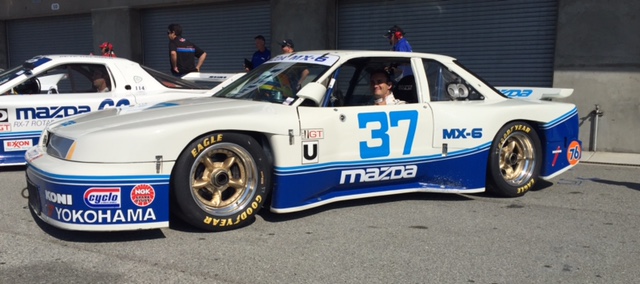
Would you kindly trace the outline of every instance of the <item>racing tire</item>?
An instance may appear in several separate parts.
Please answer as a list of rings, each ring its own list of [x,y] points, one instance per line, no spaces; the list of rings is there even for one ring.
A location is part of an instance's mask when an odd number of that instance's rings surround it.
[[[176,162],[171,181],[172,196],[179,210],[175,213],[184,221],[195,227],[208,231],[223,231],[238,228],[249,224],[253,222],[257,213],[262,207],[271,189],[271,166],[261,146],[253,137],[243,134],[224,132],[215,132],[200,137],[187,146]]]
[[[511,122],[502,127],[493,140],[490,150],[488,161],[487,178],[487,188],[489,192],[499,196],[508,197],[517,197],[523,195],[532,188],[539,177],[542,160],[541,146],[539,137],[535,129],[525,122]]]

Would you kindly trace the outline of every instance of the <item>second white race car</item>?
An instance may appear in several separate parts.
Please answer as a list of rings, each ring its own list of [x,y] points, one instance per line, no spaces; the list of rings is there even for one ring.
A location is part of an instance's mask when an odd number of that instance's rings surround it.
[[[34,57],[23,64],[0,74],[0,166],[20,165],[25,164],[24,154],[27,149],[37,143],[42,129],[51,122],[56,119],[106,108],[158,102],[189,97],[211,95],[210,87],[202,86],[149,68],[127,59],[84,55],[49,55]],[[190,78],[200,81],[212,81],[211,76],[202,77],[194,73]],[[226,79],[226,75],[221,74],[212,79],[219,81]]]

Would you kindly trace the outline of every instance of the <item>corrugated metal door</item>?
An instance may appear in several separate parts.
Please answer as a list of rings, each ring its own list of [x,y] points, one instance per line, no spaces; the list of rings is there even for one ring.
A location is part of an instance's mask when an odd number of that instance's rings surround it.
[[[169,74],[170,69],[167,30],[167,26],[172,23],[179,23],[183,29],[183,37],[194,43],[208,54],[201,72],[239,72],[243,71],[244,58],[250,59],[255,50],[254,37],[260,34],[267,38],[267,46],[270,46],[270,7],[268,1],[253,3],[244,3],[234,4],[179,7],[146,10],[142,12],[142,23],[144,54],[144,65]]]
[[[414,52],[423,52],[443,54],[455,57],[463,64],[493,85],[540,86],[551,86],[553,78],[553,64],[555,45],[558,0],[518,0],[469,1],[457,0],[442,1],[424,0],[367,1],[355,0],[340,0],[338,4],[338,49],[360,49],[389,50],[390,46],[383,35],[390,26],[399,25],[405,32]]]
[[[61,17],[49,17],[25,19],[8,21],[7,28],[8,32],[9,66],[15,66],[37,55],[52,54],[89,54],[94,51],[92,32],[92,21],[90,13],[81,15],[72,15]]]

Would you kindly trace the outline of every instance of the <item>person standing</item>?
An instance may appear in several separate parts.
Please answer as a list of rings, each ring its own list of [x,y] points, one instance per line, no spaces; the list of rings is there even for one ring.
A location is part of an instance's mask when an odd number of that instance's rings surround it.
[[[305,68],[302,70],[298,70],[301,68],[295,68],[295,67],[290,70],[292,71],[296,71],[292,73],[300,73],[298,74],[291,74],[289,75],[292,87],[296,91],[301,90],[302,84],[306,83],[305,80],[310,73],[309,69]],[[280,43],[282,50],[283,54],[290,54],[296,51],[294,49],[294,42],[290,39],[285,39]]]
[[[270,50],[266,48],[266,42],[265,38],[261,35],[259,35],[254,38],[257,51],[254,52],[252,56],[251,64],[251,68],[246,68],[249,69],[245,71],[248,71],[251,69],[256,68],[263,63],[271,59],[271,54]]]
[[[182,27],[178,24],[169,24],[167,33],[169,38],[170,61],[171,67],[171,73],[176,76],[182,76],[191,72],[199,72],[208,54],[193,43],[182,37]],[[197,64],[194,64],[194,57],[198,59]]]
[[[395,25],[389,28],[385,36],[389,41],[390,45],[392,45],[392,51],[408,52],[412,52],[412,48],[408,41],[404,36],[405,34],[403,30],[399,26]]]
[[[112,44],[108,42],[104,42],[99,46],[102,52],[102,55],[105,57],[111,57],[115,58],[116,56],[114,51],[113,50],[113,44]]]

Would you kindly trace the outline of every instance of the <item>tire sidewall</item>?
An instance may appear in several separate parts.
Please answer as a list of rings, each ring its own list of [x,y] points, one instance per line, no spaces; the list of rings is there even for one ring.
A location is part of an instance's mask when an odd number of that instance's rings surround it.
[[[540,139],[535,129],[529,124],[525,122],[520,122],[516,121],[507,124],[501,128],[494,139],[490,150],[488,170],[488,190],[498,195],[508,197],[513,197],[522,196],[532,188],[538,179],[542,163],[542,157]],[[520,133],[525,135],[530,139],[533,146],[533,154],[534,164],[531,176],[518,186],[514,186],[508,183],[501,174],[500,163],[500,150],[506,139],[515,133]]]
[[[214,132],[202,136],[196,139],[183,150],[175,164],[171,179],[171,189],[177,209],[178,216],[188,223],[203,230],[214,231],[222,231],[240,227],[251,223],[257,213],[262,207],[270,190],[271,176],[271,166],[259,143],[249,135],[226,132]],[[223,142],[232,143],[243,148],[248,152],[255,162],[257,171],[256,182],[256,188],[242,208],[233,214],[216,216],[209,213],[200,208],[191,193],[191,179],[190,172],[194,162],[200,153]]]

